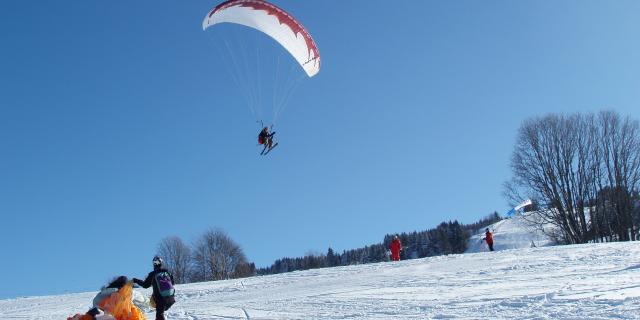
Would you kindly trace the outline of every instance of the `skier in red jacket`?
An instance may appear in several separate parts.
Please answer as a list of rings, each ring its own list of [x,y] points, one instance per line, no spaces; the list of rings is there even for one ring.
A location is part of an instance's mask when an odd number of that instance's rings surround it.
[[[401,241],[397,235],[395,235],[390,245],[391,255],[392,262],[393,261],[400,261],[400,252],[402,249]]]
[[[486,241],[487,244],[490,250],[490,251],[494,251],[493,244],[493,238],[492,234],[489,230],[489,228],[486,228],[485,237],[483,240]]]

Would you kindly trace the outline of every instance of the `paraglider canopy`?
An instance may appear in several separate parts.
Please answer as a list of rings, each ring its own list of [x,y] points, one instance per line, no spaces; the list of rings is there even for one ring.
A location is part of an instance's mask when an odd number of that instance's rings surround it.
[[[217,6],[208,13],[203,22],[203,29],[221,23],[231,23],[243,25],[260,31],[266,34],[275,40],[291,54],[304,70],[309,77],[312,77],[318,73],[320,69],[320,57],[318,49],[313,39],[304,26],[297,21],[294,17],[278,7],[266,1],[260,0],[230,0],[222,3]]]

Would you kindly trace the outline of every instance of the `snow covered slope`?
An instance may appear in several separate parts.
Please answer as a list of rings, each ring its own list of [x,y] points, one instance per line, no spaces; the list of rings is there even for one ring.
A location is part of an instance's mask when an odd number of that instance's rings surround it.
[[[453,255],[404,261],[322,269],[245,279],[193,284],[178,286],[177,304],[168,312],[168,320],[221,319],[497,319],[640,319],[640,242],[615,243],[544,247]],[[86,311],[95,293],[81,293],[56,296],[23,298],[0,301],[0,319],[64,319],[73,312]],[[496,227],[497,237],[504,222]],[[147,313],[147,319],[153,319],[153,313]]]
[[[544,234],[539,231],[533,230],[523,219],[523,215],[517,214],[511,218],[502,220],[487,227],[493,232],[494,244],[494,249],[498,251],[507,249],[528,248],[532,247],[532,242],[537,247],[551,245],[551,240],[547,238]],[[488,251],[486,244],[480,240],[484,238],[484,228],[470,238],[467,253]],[[544,228],[553,228],[550,225]],[[533,213],[524,213],[528,215]]]

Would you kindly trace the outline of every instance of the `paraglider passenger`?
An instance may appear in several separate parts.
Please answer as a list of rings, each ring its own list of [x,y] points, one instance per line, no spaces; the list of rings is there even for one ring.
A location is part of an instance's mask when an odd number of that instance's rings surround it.
[[[391,255],[392,262],[393,261],[400,261],[400,252],[402,249],[402,245],[398,235],[395,235],[390,245]]]
[[[259,134],[258,139],[258,143],[260,144],[264,144],[266,150],[266,148],[271,149],[273,146],[273,137],[275,134],[275,132],[270,133],[268,127],[264,127]]]
[[[164,313],[167,310],[175,303],[175,290],[173,286],[174,280],[172,275],[168,270],[163,267],[163,261],[160,257],[155,256],[152,261],[154,270],[150,272],[144,281],[134,278],[133,282],[145,288],[153,287],[152,299],[151,303],[152,307],[155,303],[156,313],[156,320],[165,320]]]
[[[485,231],[485,237],[481,240],[484,240],[487,244],[490,250],[490,251],[494,251],[493,244],[493,238],[492,234],[489,230],[489,228],[486,228]]]

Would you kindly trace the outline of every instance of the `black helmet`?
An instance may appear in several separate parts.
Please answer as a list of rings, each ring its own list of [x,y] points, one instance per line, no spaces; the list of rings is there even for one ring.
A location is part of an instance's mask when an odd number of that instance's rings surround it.
[[[158,256],[155,256],[152,261],[153,261],[153,265],[154,267],[158,267],[162,266],[163,262],[162,258]]]

